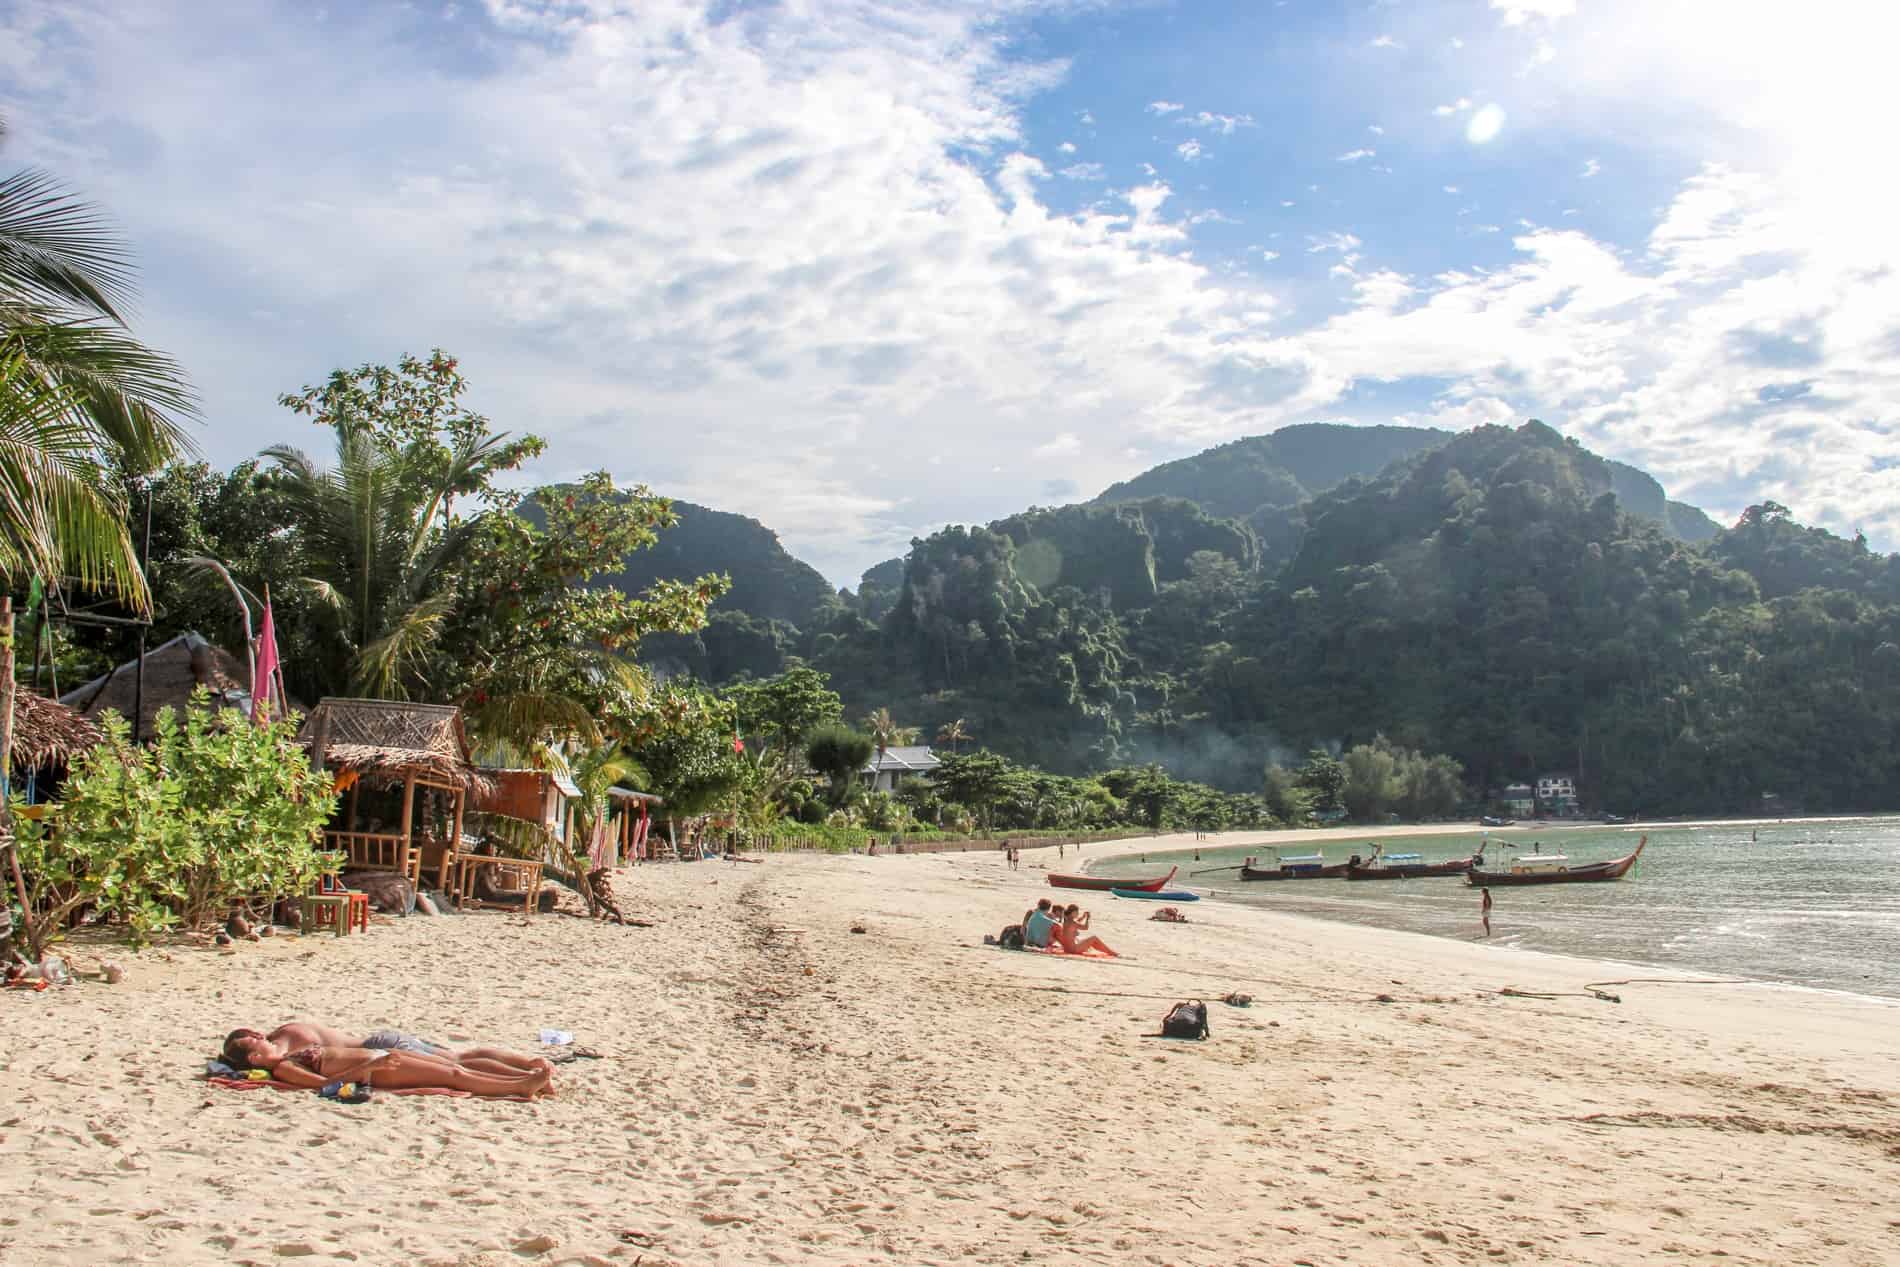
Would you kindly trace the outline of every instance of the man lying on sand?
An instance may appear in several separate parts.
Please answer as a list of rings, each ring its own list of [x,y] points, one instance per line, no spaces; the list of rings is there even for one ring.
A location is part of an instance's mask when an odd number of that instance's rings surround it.
[[[508,1078],[553,1067],[547,1060],[489,1047],[471,1048],[458,1053],[443,1045],[398,1030],[382,1029],[360,1038],[311,1022],[291,1021],[265,1034],[253,1029],[239,1028],[226,1037],[223,1047],[224,1060],[236,1067],[267,1068],[289,1052],[312,1046],[402,1052],[441,1059],[473,1072]]]

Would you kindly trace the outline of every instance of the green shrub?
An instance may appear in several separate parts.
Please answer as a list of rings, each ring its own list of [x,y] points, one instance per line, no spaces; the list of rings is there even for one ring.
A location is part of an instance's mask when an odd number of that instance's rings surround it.
[[[234,710],[211,711],[201,688],[181,724],[170,708],[159,710],[153,746],[132,746],[124,720],[107,713],[104,742],[74,761],[63,797],[44,823],[22,823],[18,849],[35,911],[36,954],[63,929],[69,915],[89,903],[100,920],[122,921],[135,945],[167,927],[198,928],[245,900],[267,901],[304,892],[317,875],[335,870],[335,861],[318,847],[337,800],[328,774],[312,771],[290,720],[256,726]]]

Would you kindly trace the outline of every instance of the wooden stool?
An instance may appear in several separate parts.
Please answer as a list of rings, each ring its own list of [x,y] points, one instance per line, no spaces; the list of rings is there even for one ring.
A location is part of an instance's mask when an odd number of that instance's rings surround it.
[[[337,937],[347,936],[358,925],[367,932],[368,920],[368,897],[364,893],[350,891],[341,893],[305,895],[302,900],[303,934],[319,933],[326,926],[331,927]]]

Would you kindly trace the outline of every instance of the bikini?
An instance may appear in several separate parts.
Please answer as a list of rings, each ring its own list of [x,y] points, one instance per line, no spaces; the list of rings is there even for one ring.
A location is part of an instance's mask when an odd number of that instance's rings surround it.
[[[312,1044],[289,1053],[286,1060],[320,1076],[324,1073],[321,1067],[324,1048],[321,1044]],[[373,1051],[365,1059],[372,1061],[381,1059],[388,1055],[388,1051]]]

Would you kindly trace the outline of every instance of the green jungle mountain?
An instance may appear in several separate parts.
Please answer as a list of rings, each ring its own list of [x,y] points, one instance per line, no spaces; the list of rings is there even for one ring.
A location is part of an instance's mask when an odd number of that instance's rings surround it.
[[[1813,811],[1888,806],[1897,798],[1893,714],[1900,705],[1900,559],[1792,520],[1784,508],[1765,502],[1725,530],[1635,468],[1598,457],[1541,422],[1453,434],[1416,428],[1310,425],[1241,441],[1153,469],[1082,505],[1027,511],[986,525],[945,528],[865,573],[857,593],[813,598],[804,615],[748,608],[737,580],[758,561],[701,552],[681,571],[731,570],[735,591],[696,638],[655,640],[656,662],[716,682],[775,673],[798,660],[829,674],[852,716],[881,706],[927,734],[960,717],[979,745],[1060,773],[1157,760],[1179,777],[1254,792],[1269,761],[1295,762],[1311,748],[1351,746],[1377,737],[1458,760],[1474,793],[1554,769],[1578,774],[1586,804],[1623,813],[1729,812],[1773,805]]]

